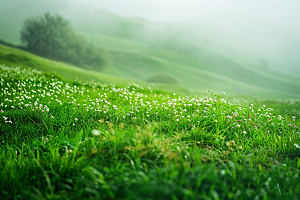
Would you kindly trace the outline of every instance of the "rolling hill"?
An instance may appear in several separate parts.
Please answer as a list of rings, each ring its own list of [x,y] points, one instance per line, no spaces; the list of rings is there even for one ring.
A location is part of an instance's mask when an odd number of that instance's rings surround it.
[[[15,44],[20,44],[19,35],[23,20],[27,17],[33,15],[41,14],[47,11],[60,14],[71,21],[73,28],[90,42],[106,49],[110,52],[113,60],[113,65],[105,69],[100,73],[88,72],[81,73],[81,69],[65,64],[56,65],[55,67],[50,67],[50,63],[55,61],[49,61],[47,70],[57,71],[67,78],[74,73],[87,79],[94,78],[93,74],[104,76],[108,75],[122,77],[120,80],[126,80],[130,79],[138,81],[144,81],[151,76],[157,74],[168,74],[179,79],[184,87],[199,91],[205,91],[210,90],[219,93],[224,92],[237,95],[251,95],[265,97],[275,97],[300,98],[300,84],[299,77],[277,71],[270,68],[263,68],[256,64],[249,62],[238,55],[230,54],[230,55],[220,52],[213,51],[208,45],[217,45],[219,44],[204,38],[197,38],[197,37],[186,39],[189,35],[180,34],[180,29],[174,29],[170,26],[164,23],[153,22],[142,19],[134,18],[126,18],[100,9],[88,7],[71,3],[67,1],[47,1],[47,6],[43,3],[31,0],[24,1],[0,2],[0,13],[0,39]],[[30,66],[39,68],[39,62]],[[3,54],[7,51],[6,47],[2,47]],[[27,66],[21,60],[19,65]],[[0,58],[0,63],[5,63],[6,61]],[[78,72],[69,73],[68,70],[74,70]],[[17,14],[11,15],[11,11]]]
[[[178,85],[160,84],[147,83],[140,81],[136,79],[128,79],[97,72],[91,70],[83,69],[73,65],[57,61],[55,61],[35,55],[25,51],[0,44],[0,61],[1,65],[20,67],[20,69],[30,68],[39,70],[46,74],[54,75],[57,77],[64,78],[68,80],[73,81],[76,79],[82,81],[95,82],[99,82],[103,84],[111,84],[120,85],[124,86],[133,82],[141,86],[149,88],[150,87],[151,89],[163,92],[163,93],[169,91],[176,92],[183,95],[191,95],[191,91],[188,89]],[[202,91],[196,91],[196,94],[200,92]]]

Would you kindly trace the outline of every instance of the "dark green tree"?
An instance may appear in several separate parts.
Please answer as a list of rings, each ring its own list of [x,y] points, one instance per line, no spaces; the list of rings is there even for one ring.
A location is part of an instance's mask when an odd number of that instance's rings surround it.
[[[98,48],[89,43],[81,36],[76,33],[72,28],[70,22],[59,15],[53,15],[48,12],[42,15],[30,17],[24,21],[24,25],[21,31],[21,40],[25,45],[28,51],[46,57],[67,62],[86,68],[97,70],[102,68],[110,63],[110,58],[108,54],[105,50]]]
[[[65,38],[72,33],[70,25],[70,22],[66,20],[62,17],[58,15],[52,15],[48,12],[43,15],[34,17],[27,18],[24,22],[23,30],[22,28],[21,33],[21,41],[26,45],[28,50],[39,54],[46,55],[50,53],[53,49],[57,49],[62,48],[63,43],[62,43],[61,39]]]

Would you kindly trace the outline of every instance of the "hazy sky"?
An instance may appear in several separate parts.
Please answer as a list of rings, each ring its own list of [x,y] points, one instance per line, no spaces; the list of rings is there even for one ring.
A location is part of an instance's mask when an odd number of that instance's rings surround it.
[[[300,0],[35,0],[41,2],[50,2],[59,5],[63,2],[69,1],[74,3],[96,7],[109,11],[113,13],[129,17],[140,17],[155,21],[170,22],[182,22],[180,23],[170,23],[171,25],[186,29],[186,32],[177,32],[183,36],[187,33],[196,33],[197,38],[212,41],[216,43],[214,50],[219,50],[220,45],[224,47],[226,52],[231,48],[236,52],[251,56],[257,60],[261,57],[267,59],[272,66],[278,65],[281,69],[288,67],[296,69],[300,76],[300,28],[299,24],[300,20]],[[0,0],[0,4],[3,2],[22,2],[25,4],[26,0]],[[212,42],[206,45],[213,49]],[[194,37],[187,36],[186,38],[194,40]],[[45,10],[48,7],[44,6]]]
[[[268,20],[278,20],[283,22],[289,20],[299,19],[300,0],[72,0],[70,1],[91,5],[123,15],[128,16],[137,16],[157,21],[194,21],[207,20],[208,17],[216,18],[219,13],[230,11],[233,12],[239,12],[250,15],[256,18],[262,18]]]
[[[300,60],[299,56],[300,48],[300,0],[70,0],[70,1],[101,8],[123,16],[140,17],[155,21],[174,22],[200,22],[194,26],[195,30],[205,34],[212,39],[233,47],[238,51],[261,56],[282,67],[289,66],[293,68],[300,68]]]

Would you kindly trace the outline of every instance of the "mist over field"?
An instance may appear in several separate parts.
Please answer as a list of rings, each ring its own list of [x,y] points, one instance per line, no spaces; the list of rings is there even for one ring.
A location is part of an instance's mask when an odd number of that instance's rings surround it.
[[[225,46],[225,50],[220,48],[220,45],[212,49],[216,51],[228,51],[228,47],[233,54],[239,54],[247,58],[254,60],[264,59],[268,60],[271,68],[275,68],[285,72],[296,73],[300,76],[300,60],[298,53],[300,50],[300,27],[297,25],[300,19],[299,8],[300,2],[296,0],[288,0],[284,1],[278,0],[185,0],[146,0],[142,1],[134,0],[123,1],[119,0],[105,1],[90,0],[86,1],[78,0],[72,0],[74,2],[82,4],[95,6],[122,15],[129,17],[140,17],[155,21],[172,23],[177,27],[184,29],[179,37],[187,37],[191,34],[199,39],[206,38]],[[209,42],[206,47],[212,45]]]
[[[20,40],[20,32],[25,18],[41,15],[47,11],[61,15],[72,23],[70,24],[78,34],[82,36],[90,43],[108,51],[112,60],[111,66],[105,68],[101,67],[101,73],[146,82],[153,76],[164,77],[167,73],[169,81],[174,79],[184,87],[199,91],[213,90],[218,93],[224,91],[234,95],[250,95],[270,97],[300,97],[300,59],[298,55],[300,48],[300,27],[296,25],[300,18],[297,8],[300,4],[297,0],[282,1],[278,0],[243,0],[145,0],[141,1],[135,0],[114,0],[110,1],[82,0],[45,1],[29,0],[4,1],[0,2],[0,23],[2,27],[0,31],[0,39],[16,45],[23,45]],[[11,11],[17,11],[12,16]],[[151,80],[161,80],[159,77]],[[168,81],[159,81],[163,83]]]

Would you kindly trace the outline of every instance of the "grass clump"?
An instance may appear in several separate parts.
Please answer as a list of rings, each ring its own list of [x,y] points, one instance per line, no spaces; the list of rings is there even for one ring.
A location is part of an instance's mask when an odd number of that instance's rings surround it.
[[[251,104],[242,107],[236,102],[227,100],[224,95],[198,98],[185,97],[174,94],[158,94],[133,83],[121,87],[95,82],[70,82],[32,70],[1,66],[0,113],[1,117],[0,138],[0,199],[173,199],[299,199],[300,135],[298,115],[294,119],[287,116],[275,115],[273,110],[264,106]]]

